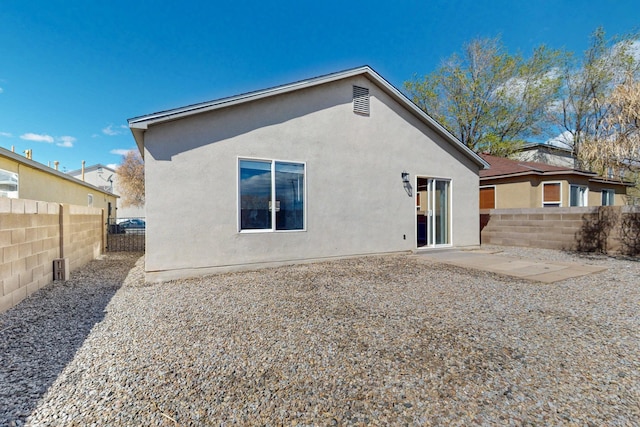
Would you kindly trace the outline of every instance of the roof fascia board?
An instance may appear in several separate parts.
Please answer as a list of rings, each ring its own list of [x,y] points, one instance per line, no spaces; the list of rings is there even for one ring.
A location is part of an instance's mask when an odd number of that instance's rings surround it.
[[[623,180],[617,181],[610,180],[603,178],[599,177],[595,177],[588,180],[592,182],[609,185],[621,185],[630,187],[634,187],[636,184],[632,182],[628,181],[621,181]]]
[[[592,177],[597,174],[590,172],[571,170],[545,171],[530,170],[532,171],[527,171],[512,173],[508,173],[504,174],[481,177],[480,180],[483,181],[494,179],[500,179],[504,178],[525,176],[529,175],[540,176],[557,176],[561,175],[576,176],[581,176]],[[594,178],[589,179],[593,180]]]

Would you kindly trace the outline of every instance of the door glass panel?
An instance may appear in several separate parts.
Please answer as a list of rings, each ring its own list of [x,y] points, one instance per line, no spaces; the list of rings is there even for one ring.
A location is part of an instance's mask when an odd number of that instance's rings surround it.
[[[434,210],[435,222],[434,226],[435,244],[449,244],[449,220],[450,222],[449,213],[449,182],[447,181],[435,180],[434,191],[434,198],[435,206]]]

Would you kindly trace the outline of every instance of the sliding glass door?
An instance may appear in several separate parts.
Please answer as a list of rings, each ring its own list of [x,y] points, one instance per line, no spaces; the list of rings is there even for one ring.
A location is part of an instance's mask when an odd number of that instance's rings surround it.
[[[450,196],[451,186],[449,180],[430,178],[418,178],[418,190],[416,194],[417,216],[417,243],[418,247],[425,246],[430,246],[447,245],[451,243],[451,229]]]

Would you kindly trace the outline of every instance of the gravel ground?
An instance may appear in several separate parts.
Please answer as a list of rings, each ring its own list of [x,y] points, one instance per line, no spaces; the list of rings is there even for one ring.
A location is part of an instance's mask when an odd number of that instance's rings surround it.
[[[358,258],[154,284],[143,283],[142,258],[116,253],[74,272],[72,281],[47,287],[0,317],[0,424],[19,425],[352,425],[640,425],[640,260],[517,248],[498,248],[505,254],[545,260],[606,264],[608,271],[552,284],[541,284],[428,262],[418,257],[403,255]]]

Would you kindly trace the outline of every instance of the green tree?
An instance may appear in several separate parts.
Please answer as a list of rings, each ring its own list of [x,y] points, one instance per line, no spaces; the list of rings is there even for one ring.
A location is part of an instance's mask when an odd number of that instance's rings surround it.
[[[498,155],[507,155],[528,138],[539,136],[547,129],[548,109],[558,98],[561,80],[556,70],[564,53],[543,46],[537,47],[528,59],[519,54],[512,55],[507,52],[500,38],[475,39],[464,46],[461,54],[454,54],[442,63],[438,69],[422,78],[415,76],[412,80],[405,82],[404,87],[410,98],[421,108],[439,122],[466,145],[476,152],[487,152]]]
[[[138,151],[129,151],[123,158],[122,163],[117,167],[116,171],[118,178],[118,186],[121,192],[122,202],[122,207],[133,206],[142,207],[145,202],[144,162]]]

